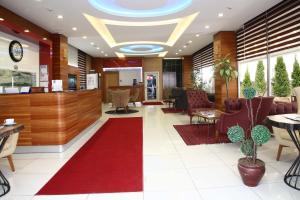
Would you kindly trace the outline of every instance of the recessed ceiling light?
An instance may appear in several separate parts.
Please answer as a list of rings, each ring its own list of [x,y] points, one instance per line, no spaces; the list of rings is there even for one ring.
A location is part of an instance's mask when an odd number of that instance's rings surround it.
[[[72,29],[73,31],[77,31],[77,27],[73,27]]]
[[[95,49],[99,50],[101,48],[98,47]]]
[[[57,18],[59,19],[63,19],[63,15],[58,15]]]
[[[46,36],[45,38],[44,36],[43,40],[47,40]]]
[[[24,32],[29,33],[27,32],[31,32],[27,29],[25,29]]]
[[[41,2],[43,0],[34,0],[37,2]]]
[[[196,34],[196,37],[199,37],[200,35],[201,34]]]
[[[180,50],[179,48],[179,52],[182,52],[181,48]]]
[[[105,54],[106,58],[108,55],[109,54]]]
[[[178,55],[178,53],[175,54]]]
[[[104,54],[104,51],[101,51],[102,54]]]
[[[92,45],[94,45],[94,42],[89,43]]]
[[[4,18],[0,18],[0,21],[4,21]]]
[[[222,13],[218,13],[218,17],[223,17],[225,15]]]
[[[205,29],[209,29],[211,27],[209,25],[205,25]]]
[[[189,40],[188,43],[191,44],[192,42],[192,40]]]
[[[81,38],[86,39],[87,39],[87,36],[84,36]]]
[[[186,44],[185,46],[184,44],[183,48],[187,48]]]

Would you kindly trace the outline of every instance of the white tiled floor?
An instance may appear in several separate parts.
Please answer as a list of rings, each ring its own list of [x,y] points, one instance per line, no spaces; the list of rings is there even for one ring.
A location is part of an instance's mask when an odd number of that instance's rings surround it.
[[[186,115],[180,114],[165,114],[160,110],[161,106],[146,106],[144,107],[138,107],[139,113],[128,115],[126,116],[142,116],[144,125],[144,192],[132,193],[94,194],[51,196],[33,196],[54,174],[93,134],[109,117],[120,117],[103,113],[103,117],[96,123],[94,127],[87,131],[81,139],[65,152],[60,154],[55,153],[47,154],[20,154],[14,155],[14,160],[16,168],[16,172],[12,173],[8,166],[7,160],[1,159],[0,164],[1,169],[10,182],[12,189],[10,193],[1,199],[10,200],[50,200],[54,199],[59,200],[172,200],[238,200],[242,199],[247,200],[300,200],[300,192],[290,188],[283,183],[283,176],[297,155],[295,150],[284,149],[281,161],[277,162],[275,159],[277,148],[277,144],[274,139],[259,149],[259,157],[266,162],[266,173],[259,186],[252,188],[244,186],[241,180],[236,167],[237,160],[241,155],[238,144],[227,144],[205,145],[186,146],[181,138],[173,127],[174,124],[189,124],[189,119]],[[111,109],[106,105],[104,111]]]

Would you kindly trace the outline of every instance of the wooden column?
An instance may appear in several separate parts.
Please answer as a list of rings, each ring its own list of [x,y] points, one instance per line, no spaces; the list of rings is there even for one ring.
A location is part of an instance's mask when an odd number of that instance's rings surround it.
[[[236,33],[233,31],[221,31],[214,35],[214,59],[215,61],[219,59],[228,55],[231,61],[232,66],[236,69],[237,69],[236,43]],[[220,109],[224,109],[224,102],[226,98],[226,86],[225,82],[220,76],[218,72],[217,71],[215,78],[215,96],[216,108]],[[233,80],[229,83],[229,98],[237,98],[238,96],[238,83],[237,79]]]
[[[53,79],[63,80],[63,88],[64,90],[68,90],[68,74],[76,75],[77,79],[77,89],[80,89],[80,71],[78,67],[76,67],[68,66],[68,46],[67,37],[63,35],[59,34],[52,34],[51,38],[53,43]]]
[[[193,87],[192,82],[191,75],[193,70],[192,57],[193,56],[185,56],[183,60],[183,87],[190,88],[192,88]]]

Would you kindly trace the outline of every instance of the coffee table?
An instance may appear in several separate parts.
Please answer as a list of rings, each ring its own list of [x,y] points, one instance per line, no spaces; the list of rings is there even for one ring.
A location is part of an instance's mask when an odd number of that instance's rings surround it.
[[[201,119],[201,118],[205,120],[204,121],[208,126],[208,135],[210,132],[210,126],[216,124],[216,122],[224,112],[220,110],[216,109],[208,108],[202,108],[195,110],[193,113],[194,116],[196,116]],[[216,134],[216,138],[220,137],[219,136],[217,131]]]

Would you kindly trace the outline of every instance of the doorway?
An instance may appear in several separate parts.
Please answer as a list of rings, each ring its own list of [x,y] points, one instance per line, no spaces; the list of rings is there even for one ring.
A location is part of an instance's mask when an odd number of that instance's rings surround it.
[[[159,99],[159,72],[145,72],[144,78],[145,82],[145,100],[148,101],[158,101]]]
[[[109,72],[104,72],[104,99],[107,104],[110,100],[109,99],[108,91],[108,88],[114,86],[119,86],[119,72],[117,71],[113,71]]]

